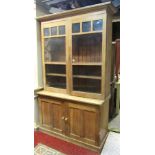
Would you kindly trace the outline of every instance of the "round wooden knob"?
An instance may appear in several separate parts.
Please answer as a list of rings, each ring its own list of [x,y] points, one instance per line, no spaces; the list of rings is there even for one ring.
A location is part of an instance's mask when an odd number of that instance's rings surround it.
[[[66,121],[69,119],[67,118],[63,119]]]
[[[66,118],[63,116],[60,118],[63,120]]]

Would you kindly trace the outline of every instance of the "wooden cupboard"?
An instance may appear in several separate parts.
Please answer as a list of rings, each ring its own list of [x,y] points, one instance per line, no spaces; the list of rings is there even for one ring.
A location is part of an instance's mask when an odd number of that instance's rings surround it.
[[[43,71],[44,90],[39,92],[38,95],[40,114],[40,129],[71,142],[99,151],[100,151],[104,143],[107,134],[109,102],[110,93],[111,51],[112,35],[111,31],[112,23],[112,15],[115,9],[110,2],[96,5],[59,13],[37,18],[41,25],[42,61]]]

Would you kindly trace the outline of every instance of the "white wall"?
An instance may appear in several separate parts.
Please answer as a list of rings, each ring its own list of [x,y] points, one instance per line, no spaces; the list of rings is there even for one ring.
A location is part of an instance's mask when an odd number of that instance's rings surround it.
[[[40,24],[34,17],[34,24],[35,28],[34,33],[34,39],[36,40],[35,51],[34,49],[35,54],[35,58],[36,58],[34,61],[34,70],[35,74],[34,89],[36,89],[42,87],[43,87],[42,72],[42,67],[41,58],[42,60],[41,53],[41,47],[40,30]],[[37,127],[39,122],[39,118],[38,105],[37,98],[34,98],[34,125],[35,129]],[[48,14],[48,12],[43,8],[35,4],[34,5],[34,10],[35,16],[40,16]]]

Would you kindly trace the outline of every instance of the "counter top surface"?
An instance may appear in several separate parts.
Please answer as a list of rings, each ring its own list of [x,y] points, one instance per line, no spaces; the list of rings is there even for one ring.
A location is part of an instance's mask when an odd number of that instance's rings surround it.
[[[37,92],[38,95],[49,96],[49,97],[53,97],[61,99],[67,99],[68,100],[81,102],[89,104],[98,105],[102,105],[104,102],[104,100],[99,99],[95,99],[80,97],[74,96],[66,94],[59,93],[51,92],[45,90]]]

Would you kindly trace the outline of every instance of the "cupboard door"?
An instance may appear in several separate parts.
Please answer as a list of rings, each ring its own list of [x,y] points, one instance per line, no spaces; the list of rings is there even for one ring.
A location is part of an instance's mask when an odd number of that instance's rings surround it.
[[[63,130],[64,126],[63,122],[64,124],[62,117],[63,119],[64,115],[63,104],[60,102],[52,102],[52,109],[51,107],[52,111],[52,116],[53,120],[52,125],[53,130],[54,130],[61,133]]]
[[[51,128],[52,122],[51,108],[51,104],[50,103],[45,101],[41,101],[40,106],[41,110],[40,108],[41,116],[40,120],[41,119],[40,121],[42,126],[46,128]]]
[[[98,144],[98,111],[96,107],[92,106],[85,106],[85,105],[69,103],[69,136],[76,139],[83,141],[87,143],[94,144]]]
[[[44,127],[51,130],[61,133],[63,133],[64,127],[64,121],[63,119],[64,115],[64,111],[63,102],[59,101],[52,100],[48,100],[44,99],[46,100],[40,100],[40,106],[41,110],[40,108],[41,116],[41,123],[42,127]]]

